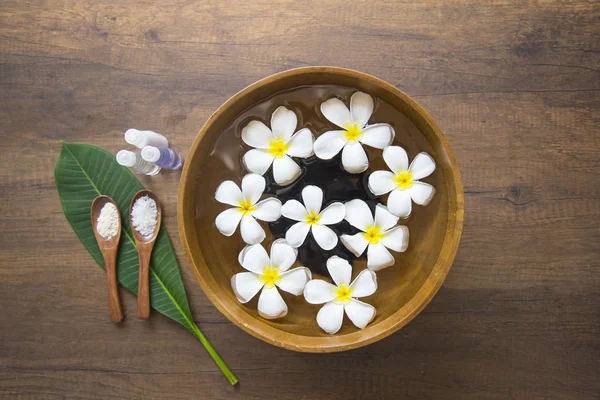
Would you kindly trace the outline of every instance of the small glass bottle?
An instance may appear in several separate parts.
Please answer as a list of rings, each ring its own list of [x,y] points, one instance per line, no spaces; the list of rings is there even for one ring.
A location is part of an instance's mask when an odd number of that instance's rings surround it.
[[[146,146],[164,147],[168,147],[168,140],[162,135],[158,133],[148,130],[142,131],[135,129],[130,129],[125,132],[124,136],[126,142],[137,147],[141,149]]]
[[[169,148],[159,148],[152,146],[147,146],[142,149],[141,154],[142,157],[145,161],[154,163],[158,166],[165,169],[172,170],[177,170],[181,168],[184,160],[181,154]]]
[[[127,150],[121,150],[116,154],[116,159],[119,164],[130,168],[137,173],[142,174],[153,176],[159,173],[161,169],[160,167],[153,164],[142,159],[140,152],[135,153]]]

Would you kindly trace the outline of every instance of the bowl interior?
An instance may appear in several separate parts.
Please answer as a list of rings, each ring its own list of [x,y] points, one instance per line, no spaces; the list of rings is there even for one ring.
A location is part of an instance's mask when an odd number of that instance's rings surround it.
[[[259,82],[236,95],[221,107],[202,129],[189,154],[182,181],[180,200],[180,228],[184,245],[191,260],[192,268],[207,295],[226,316],[243,329],[276,345],[303,351],[331,351],[352,348],[369,343],[398,329],[418,313],[438,289],[453,260],[462,224],[462,189],[453,158],[441,131],[424,111],[405,95],[389,85],[367,75],[340,69],[315,67],[282,73]],[[231,289],[230,278],[243,270],[236,259],[244,244],[238,231],[231,237],[223,237],[214,226],[215,216],[228,207],[213,200],[215,189],[223,180],[233,180],[239,184],[245,172],[241,162],[242,156],[248,149],[241,140],[241,130],[250,119],[261,119],[268,125],[271,114],[280,104],[292,109],[298,114],[298,127],[310,127],[316,137],[333,127],[320,113],[319,104],[333,96],[341,97],[348,104],[350,96],[357,89],[370,94],[376,99],[375,110],[369,122],[388,122],[397,130],[394,144],[406,149],[410,159],[423,150],[432,155],[437,164],[436,172],[423,180],[435,186],[436,194],[430,204],[425,207],[414,205],[410,219],[401,222],[409,227],[411,241],[405,253],[393,253],[397,264],[377,272],[379,287],[377,293],[363,300],[377,307],[377,317],[365,330],[357,330],[346,317],[341,330],[334,337],[325,333],[317,326],[315,318],[320,306],[308,304],[302,297],[281,292],[290,310],[286,317],[273,321],[262,319],[257,312],[257,297],[245,305],[238,303]],[[382,158],[382,151],[365,146],[370,160],[369,172],[387,168]],[[353,266],[353,278],[366,267],[366,258],[350,259]],[[266,223],[262,223],[268,236],[263,244],[267,249],[275,238]],[[313,273],[314,277],[328,279]]]

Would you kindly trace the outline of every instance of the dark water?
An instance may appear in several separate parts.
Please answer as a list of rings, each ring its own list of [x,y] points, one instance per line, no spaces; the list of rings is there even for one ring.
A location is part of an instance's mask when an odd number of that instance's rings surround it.
[[[353,199],[361,199],[366,201],[373,211],[377,203],[377,197],[371,194],[367,186],[367,180],[368,174],[351,174],[345,171],[341,164],[341,152],[334,159],[326,161],[318,159],[314,156],[307,159],[295,159],[303,171],[301,177],[291,185],[283,188],[278,186],[274,183],[271,170],[265,176],[268,183],[267,193],[271,193],[281,200],[282,204],[291,199],[296,199],[302,203],[301,194],[302,189],[308,185],[314,185],[320,187],[324,192],[322,209],[334,202],[340,202],[344,203]],[[350,260],[355,257],[339,240],[337,246],[331,250],[324,250],[316,243],[310,231],[308,236],[304,243],[299,249],[298,257],[300,262],[316,273],[327,275],[326,264],[327,259],[334,255]],[[286,232],[296,221],[282,217],[277,221],[269,224],[270,232],[277,238],[284,238]],[[343,234],[353,234],[359,231],[344,220],[337,224],[327,226],[335,231],[339,238]]]

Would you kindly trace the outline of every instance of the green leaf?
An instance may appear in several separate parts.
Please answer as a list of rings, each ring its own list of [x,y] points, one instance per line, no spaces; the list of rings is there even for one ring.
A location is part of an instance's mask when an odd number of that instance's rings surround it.
[[[118,280],[125,287],[137,295],[138,283],[138,255],[130,227],[128,214],[131,201],[136,192],[144,188],[135,176],[126,168],[117,163],[114,156],[102,149],[92,145],[61,142],[62,146],[55,170],[55,180],[65,216],[82,243],[97,263],[104,269],[104,261],[94,235],[90,217],[90,211],[93,200],[100,195],[107,195],[117,202],[120,209],[123,225],[117,262]],[[151,304],[154,309],[184,326],[200,340],[233,386],[238,380],[227,367],[196,325],[193,319],[173,247],[167,231],[162,225],[153,250],[150,266],[150,288]]]

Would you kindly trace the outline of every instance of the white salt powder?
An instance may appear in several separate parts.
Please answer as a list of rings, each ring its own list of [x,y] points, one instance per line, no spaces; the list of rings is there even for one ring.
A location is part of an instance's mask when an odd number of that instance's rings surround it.
[[[131,214],[131,218],[134,228],[145,237],[152,235],[157,225],[157,218],[158,212],[156,203],[153,199],[146,195],[137,199],[132,208]]]
[[[119,228],[119,216],[118,211],[114,204],[107,202],[102,208],[99,215],[97,219],[97,231],[103,238],[108,240],[117,235]]]

